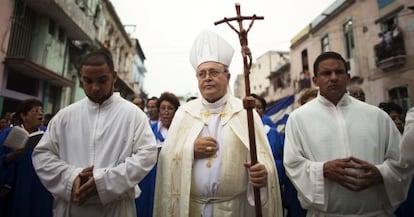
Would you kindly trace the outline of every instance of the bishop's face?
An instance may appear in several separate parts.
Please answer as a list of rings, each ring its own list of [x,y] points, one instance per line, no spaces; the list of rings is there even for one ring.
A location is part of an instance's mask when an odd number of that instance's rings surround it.
[[[200,64],[196,71],[196,75],[198,80],[198,84],[199,90],[203,98],[210,102],[214,102],[218,100],[224,96],[227,92],[227,88],[229,83],[230,77],[230,73],[226,72],[223,64],[216,62],[211,61],[205,62]]]

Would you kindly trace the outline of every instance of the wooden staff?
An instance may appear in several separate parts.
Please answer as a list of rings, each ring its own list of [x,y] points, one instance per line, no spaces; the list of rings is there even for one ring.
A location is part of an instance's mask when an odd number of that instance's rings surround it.
[[[241,51],[243,58],[244,71],[245,89],[246,96],[243,100],[243,105],[247,112],[247,116],[249,137],[249,142],[251,161],[251,165],[256,165],[257,161],[256,143],[254,126],[253,117],[253,109],[255,106],[255,98],[252,97],[250,91],[250,83],[249,78],[250,70],[252,62],[252,56],[249,48],[248,47],[247,33],[249,32],[253,24],[256,19],[262,20],[264,17],[255,15],[251,16],[241,16],[240,8],[240,4],[236,3],[235,5],[237,14],[237,16],[232,18],[225,18],[221,20],[214,23],[216,25],[223,23],[227,23],[231,29],[232,29],[238,34],[241,46]],[[260,195],[260,188],[254,187],[254,197],[255,205],[256,217],[262,217],[262,213]],[[248,29],[246,31],[243,27],[243,20],[251,20],[251,22]],[[228,22],[237,21],[239,26],[239,31],[235,28]]]

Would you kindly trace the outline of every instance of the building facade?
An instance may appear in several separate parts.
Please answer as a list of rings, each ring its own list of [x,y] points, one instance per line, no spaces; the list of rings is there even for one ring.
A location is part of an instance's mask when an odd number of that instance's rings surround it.
[[[367,103],[376,105],[384,101],[393,101],[399,104],[406,110],[413,105],[414,96],[413,92],[414,84],[414,24],[414,14],[412,9],[414,1],[410,0],[377,0],[373,1],[353,0],[337,0],[324,11],[291,40],[291,75],[296,93],[308,86],[313,86],[310,78],[313,74],[313,63],[318,55],[325,51],[334,51],[339,53],[347,60],[350,70],[351,82],[362,87],[366,94]]]
[[[115,87],[124,98],[130,98],[142,92],[142,80],[134,80],[134,68],[137,57],[140,62],[138,69],[141,74],[145,73],[144,61],[145,57],[138,41],[132,40],[125,30],[114,8],[109,0],[34,0],[30,1],[18,0],[2,0],[0,23],[1,38],[0,65],[0,113],[14,112],[20,101],[30,98],[36,98],[43,102],[44,113],[55,113],[60,109],[80,99],[86,97],[80,83],[79,74],[80,67],[79,62],[83,55],[92,50],[106,48],[112,53],[115,69],[118,73],[118,78]]]
[[[76,74],[69,70],[74,58],[68,55],[72,45],[71,40],[91,40],[94,36],[95,29],[92,25],[92,19],[73,1],[48,1],[44,0],[30,1],[14,0],[16,1],[8,1],[11,3],[7,9],[11,14],[10,18],[7,23],[8,35],[7,49],[4,50],[5,54],[2,60],[3,66],[0,99],[2,106],[2,112],[14,111],[21,100],[29,98],[36,98],[44,103],[44,108],[46,112],[56,112],[60,107],[64,106],[73,101],[71,91],[75,86]],[[3,38],[3,43],[7,40]]]
[[[250,83],[250,89],[251,93],[254,93],[266,98],[275,98],[269,95],[274,93],[271,89],[271,84],[269,80],[272,71],[274,71],[282,65],[289,61],[289,52],[279,51],[268,51],[256,59],[251,68],[249,77]],[[235,96],[241,98],[245,97],[245,92],[244,75],[238,75],[235,81],[234,86],[234,90]]]

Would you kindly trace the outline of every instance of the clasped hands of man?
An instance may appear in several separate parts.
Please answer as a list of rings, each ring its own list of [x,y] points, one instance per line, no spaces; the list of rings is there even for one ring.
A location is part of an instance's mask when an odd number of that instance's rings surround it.
[[[383,182],[382,176],[377,167],[373,165],[366,161],[353,157],[346,158],[338,159],[324,163],[323,167],[323,171],[324,177],[337,183],[352,191],[361,191],[378,184]]]
[[[82,170],[82,172],[75,178],[72,189],[72,195],[71,199],[74,204],[79,206],[83,204],[86,200],[93,196],[97,194],[97,191],[95,181],[93,175],[93,165]]]
[[[217,153],[218,149],[217,141],[212,137],[199,137],[195,140],[194,145],[194,158],[197,159],[201,159],[205,158],[212,157]],[[259,162],[254,165],[251,165],[251,162],[245,162],[244,165],[248,170],[249,168],[249,180],[253,187],[263,187],[267,185],[267,171],[265,166]]]

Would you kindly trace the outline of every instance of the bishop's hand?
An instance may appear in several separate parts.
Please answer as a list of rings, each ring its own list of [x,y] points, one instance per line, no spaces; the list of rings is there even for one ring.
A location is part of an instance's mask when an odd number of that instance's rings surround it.
[[[249,169],[249,180],[253,187],[263,187],[267,185],[267,177],[268,175],[266,167],[262,164],[258,162],[256,164],[252,165],[251,166],[251,162],[247,162],[243,164],[245,165],[244,166]]]
[[[214,138],[210,137],[199,137],[195,140],[194,145],[194,158],[197,159],[207,158],[212,156],[216,154],[218,150],[217,142]]]

